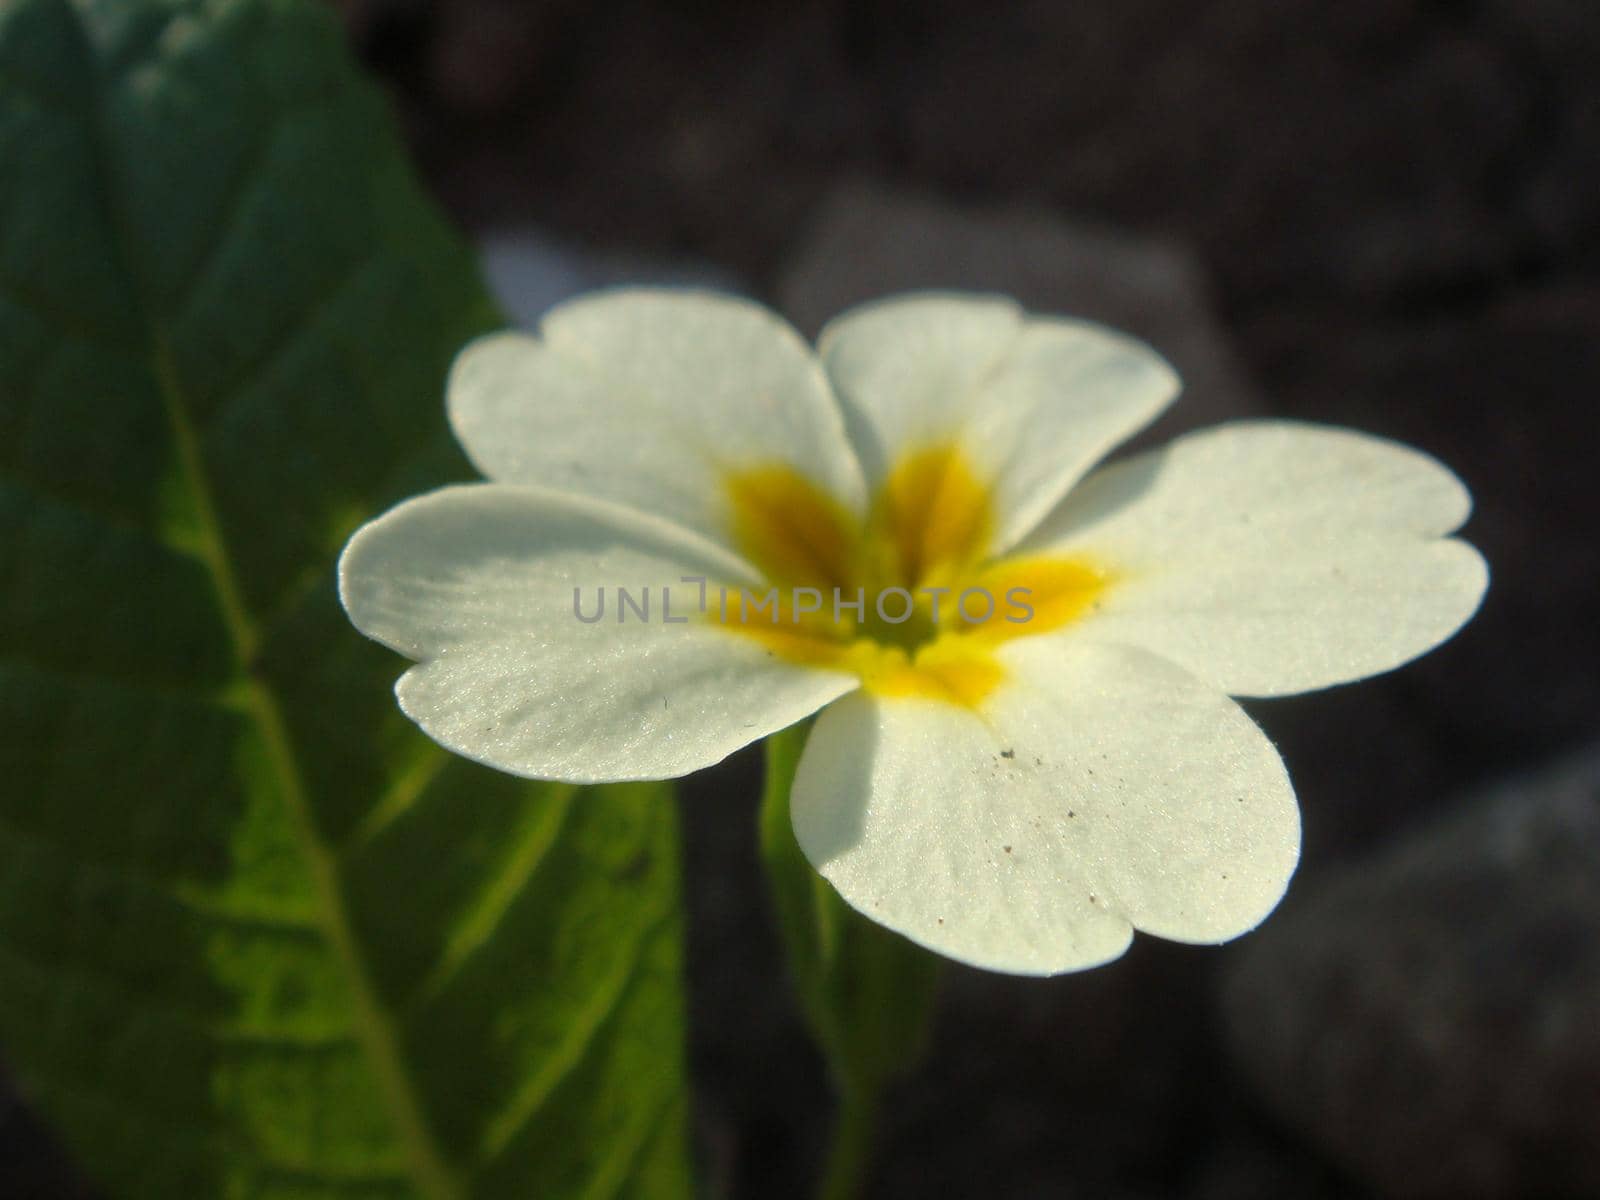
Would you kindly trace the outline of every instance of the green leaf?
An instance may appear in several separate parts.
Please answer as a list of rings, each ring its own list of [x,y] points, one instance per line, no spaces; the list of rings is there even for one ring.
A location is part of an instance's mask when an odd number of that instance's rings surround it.
[[[915,1064],[924,1049],[937,986],[939,959],[854,911],[808,863],[796,842],[791,823],[789,795],[810,725],[804,722],[766,740],[766,778],[760,824],[761,850],[791,973],[804,1014],[846,1104],[871,1108],[887,1084]]]
[[[313,0],[0,0],[0,780],[0,1043],[27,1092],[110,1196],[159,1198],[474,1197],[687,1196],[677,831],[670,798],[660,786],[577,790],[508,779],[444,754],[400,717],[389,691],[400,661],[354,634],[337,606],[330,569],[345,537],[365,517],[409,493],[472,474],[443,429],[442,375],[459,344],[497,322],[466,251],[417,190],[377,93],[350,68],[331,16]]]

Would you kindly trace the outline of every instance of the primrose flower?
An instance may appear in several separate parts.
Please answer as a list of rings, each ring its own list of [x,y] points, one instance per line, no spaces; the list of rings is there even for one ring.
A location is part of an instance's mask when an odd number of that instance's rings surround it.
[[[1222,942],[1253,927],[1278,903],[1299,856],[1298,808],[1279,754],[1230,696],[1271,697],[1321,688],[1391,669],[1445,641],[1477,608],[1488,576],[1479,554],[1448,535],[1468,516],[1469,495],[1451,472],[1418,451],[1354,432],[1274,420],[1227,424],[1095,470],[1097,460],[1160,414],[1180,387],[1172,369],[1143,344],[1087,322],[1030,316],[1005,299],[924,293],[868,304],[834,320],[813,351],[775,314],[743,300],[702,293],[624,290],[584,297],[553,310],[536,336],[501,332],[466,347],[450,374],[447,411],[458,439],[489,482],[449,487],[405,502],[355,533],[340,562],[341,599],[361,631],[416,661],[396,685],[401,708],[444,747],[516,775],[581,782],[679,777],[819,711],[790,796],[796,837],[813,866],[860,912],[935,951],[987,969],[1042,975],[1098,965],[1123,953],[1134,929],[1185,942]]]

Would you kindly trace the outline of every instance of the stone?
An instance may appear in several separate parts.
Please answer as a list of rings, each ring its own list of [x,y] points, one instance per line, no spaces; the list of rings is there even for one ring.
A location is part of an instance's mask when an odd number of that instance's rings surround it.
[[[513,324],[532,328],[553,305],[589,290],[625,284],[709,288],[736,292],[744,290],[731,275],[706,264],[643,257],[616,251],[589,251],[551,237],[535,227],[511,226],[482,233],[477,242],[488,287]]]
[[[1600,780],[1599,745],[1549,768],[1502,784],[1452,816],[1369,858],[1303,884],[1233,961],[1220,990],[1232,1058],[1279,1117],[1348,1171],[1394,1198],[1600,1195]]]

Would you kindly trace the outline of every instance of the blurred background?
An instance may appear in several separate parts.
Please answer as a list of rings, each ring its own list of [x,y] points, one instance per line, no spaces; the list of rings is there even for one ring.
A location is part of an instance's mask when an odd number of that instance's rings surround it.
[[[1600,362],[1600,6],[1589,0],[1137,0],[1075,3],[926,0],[339,0],[353,49],[391,93],[429,187],[482,246],[506,307],[526,320],[572,291],[619,280],[687,280],[743,290],[779,307],[807,332],[853,301],[912,286],[986,288],[1138,332],[1178,363],[1190,387],[1154,440],[1199,423],[1265,413],[1354,426],[1411,442],[1451,464],[1478,499],[1468,533],[1495,573],[1484,612],[1451,644],[1391,677],[1250,709],[1283,750],[1305,810],[1304,861],[1285,904],[1260,932],[1219,950],[1140,940],[1119,964],[1043,983],[951,968],[929,1059],[893,1096],[872,1197],[1600,1197],[1600,568],[1596,548]],[[711,1195],[783,1200],[808,1194],[827,1130],[828,1082],[789,998],[754,851],[757,759],[748,755],[691,782],[686,794],[696,1134]],[[0,1106],[0,1149],[23,1196],[79,1195],[29,1117]]]

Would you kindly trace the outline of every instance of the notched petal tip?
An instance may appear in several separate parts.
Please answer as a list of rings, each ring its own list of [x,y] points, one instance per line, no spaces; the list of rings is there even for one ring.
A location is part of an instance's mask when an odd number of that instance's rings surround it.
[[[808,859],[859,912],[939,953],[985,969],[1040,976],[1084,969],[1118,958],[1136,929],[1173,940],[1208,944],[1230,939],[1257,925],[1279,902],[1299,859],[1299,812],[1282,760],[1254,722],[1221,692],[1153,655],[1128,649],[1066,644],[1052,648],[1019,641],[1003,650],[1009,680],[976,711],[861,694],[841,700],[822,715],[800,762],[790,803],[796,836]]]

